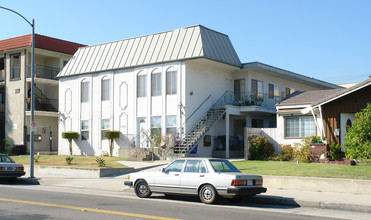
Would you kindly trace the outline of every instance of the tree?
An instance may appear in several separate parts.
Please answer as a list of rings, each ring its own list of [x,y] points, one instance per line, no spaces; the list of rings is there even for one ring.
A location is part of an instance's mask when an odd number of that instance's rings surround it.
[[[347,158],[360,159],[371,159],[371,103],[368,103],[366,108],[359,112],[355,114],[356,118],[354,122],[352,127],[348,127],[349,130],[346,134],[346,141],[345,145],[346,147],[345,152]]]
[[[72,140],[76,140],[78,137],[78,132],[75,132],[72,131],[68,132],[62,132],[62,138],[67,139],[69,142],[70,155],[72,155]]]
[[[114,155],[113,154],[113,143],[114,139],[116,139],[120,137],[120,131],[104,131],[103,134],[104,138],[106,138],[110,140],[110,156]]]

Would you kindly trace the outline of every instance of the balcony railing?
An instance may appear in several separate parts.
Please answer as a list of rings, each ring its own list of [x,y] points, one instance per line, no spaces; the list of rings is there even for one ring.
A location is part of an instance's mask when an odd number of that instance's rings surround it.
[[[215,105],[220,106],[226,105],[241,106],[260,106],[274,109],[276,104],[282,100],[282,96],[275,96],[270,94],[258,93],[247,92],[245,93],[236,93],[231,91],[227,91],[216,103]]]
[[[35,77],[37,78],[41,78],[48,79],[57,80],[57,77],[56,77],[61,70],[60,68],[51,67],[39,65],[35,65]],[[27,68],[27,78],[31,78],[31,65],[28,65]]]

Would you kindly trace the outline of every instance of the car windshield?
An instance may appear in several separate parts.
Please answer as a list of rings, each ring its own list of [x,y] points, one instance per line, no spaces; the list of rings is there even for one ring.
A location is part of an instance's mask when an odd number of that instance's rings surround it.
[[[231,163],[227,160],[210,160],[210,162],[214,170],[219,173],[224,172],[242,172],[237,168]]]
[[[14,162],[9,156],[5,155],[0,155],[0,162],[7,163],[14,163]]]

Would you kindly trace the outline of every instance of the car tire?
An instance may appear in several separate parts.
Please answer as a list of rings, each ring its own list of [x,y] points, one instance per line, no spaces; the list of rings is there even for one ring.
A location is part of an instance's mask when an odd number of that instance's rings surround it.
[[[146,198],[150,197],[152,193],[149,186],[148,186],[147,182],[143,180],[139,180],[135,185],[134,190],[136,195],[141,198]]]
[[[202,202],[206,204],[211,204],[215,202],[217,198],[217,194],[215,188],[211,185],[207,184],[207,185],[202,186],[201,190],[199,192],[199,197]]]

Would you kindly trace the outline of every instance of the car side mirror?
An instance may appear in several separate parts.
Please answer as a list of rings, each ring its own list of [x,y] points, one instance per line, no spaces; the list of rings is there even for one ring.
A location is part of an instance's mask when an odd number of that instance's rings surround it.
[[[165,172],[165,168],[161,168],[161,172],[165,173],[163,172]]]

